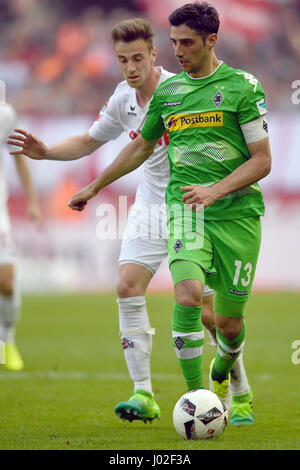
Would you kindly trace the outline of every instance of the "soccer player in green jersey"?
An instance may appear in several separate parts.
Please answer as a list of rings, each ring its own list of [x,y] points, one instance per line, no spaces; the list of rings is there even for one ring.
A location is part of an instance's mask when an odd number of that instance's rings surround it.
[[[230,413],[231,405],[231,396],[229,384],[231,368],[243,350],[246,330],[244,316],[253,281],[261,241],[261,225],[260,218],[264,213],[263,197],[257,182],[270,172],[271,162],[264,92],[259,82],[253,75],[241,70],[232,68],[217,58],[214,50],[219,26],[219,18],[216,9],[205,2],[194,2],[177,9],[168,17],[171,25],[170,35],[176,57],[182,68],[183,72],[163,82],[155,91],[141,136],[127,146],[107,169],[84,191],[76,195],[71,202],[71,207],[79,208],[102,188],[142,164],[152,153],[155,145],[168,128],[169,142],[170,181],[167,188],[166,199],[169,215],[169,264],[174,284],[175,302],[173,317],[173,343],[189,390],[203,388],[202,363],[203,329],[201,321],[202,289],[205,282],[215,290],[215,320],[217,332],[217,353],[210,370],[210,388],[224,400]],[[252,392],[234,397],[234,405],[246,405],[248,415]]]

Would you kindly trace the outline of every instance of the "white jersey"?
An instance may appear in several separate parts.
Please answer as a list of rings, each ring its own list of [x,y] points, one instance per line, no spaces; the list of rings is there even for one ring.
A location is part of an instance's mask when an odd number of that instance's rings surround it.
[[[99,141],[107,141],[115,139],[125,131],[132,140],[140,134],[146,118],[150,103],[149,101],[145,107],[141,108],[138,103],[135,89],[129,86],[127,82],[123,80],[116,88],[114,93],[102,109],[97,119],[89,130],[90,136]],[[158,142],[152,155],[143,163],[143,176],[138,186],[138,195],[143,198],[147,203],[158,204],[164,203],[165,197],[165,192],[169,179],[168,144],[168,135],[167,131],[164,135]],[[160,77],[158,85],[175,74],[166,71],[161,67],[157,67],[160,71]]]
[[[0,102],[0,204],[7,202],[8,194],[6,180],[5,175],[5,171],[3,163],[2,152],[1,152],[3,144],[4,145],[9,133],[12,132],[16,125],[17,117],[14,108],[10,105],[4,102]]]

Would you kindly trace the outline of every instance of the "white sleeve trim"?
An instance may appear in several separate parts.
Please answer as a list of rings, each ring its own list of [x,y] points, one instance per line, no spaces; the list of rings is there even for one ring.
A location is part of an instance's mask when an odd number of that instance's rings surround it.
[[[260,116],[259,118],[253,121],[243,124],[240,126],[247,144],[256,142],[265,138],[268,137],[268,128],[266,119],[264,116]]]

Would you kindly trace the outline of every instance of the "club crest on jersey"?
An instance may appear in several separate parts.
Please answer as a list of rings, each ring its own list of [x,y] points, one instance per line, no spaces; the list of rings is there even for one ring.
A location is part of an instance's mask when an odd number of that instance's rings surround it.
[[[172,115],[167,118],[165,123],[167,129],[171,132],[192,128],[203,127],[210,127],[223,126],[223,111],[214,111],[212,112],[196,113],[186,114],[182,114]]]
[[[218,89],[218,92],[216,94],[212,99],[216,107],[218,108],[221,104],[223,102],[224,98],[221,92]]]
[[[181,241],[181,240],[178,239],[174,245],[173,247],[176,253],[178,253],[183,246],[183,245]]]

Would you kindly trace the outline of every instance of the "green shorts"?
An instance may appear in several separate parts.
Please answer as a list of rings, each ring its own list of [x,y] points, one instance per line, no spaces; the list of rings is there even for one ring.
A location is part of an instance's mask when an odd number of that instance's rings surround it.
[[[177,260],[185,260],[194,262],[204,271],[207,284],[220,296],[225,300],[246,303],[250,295],[260,248],[261,238],[261,221],[259,216],[254,216],[232,220],[205,221],[201,227],[191,231],[179,230],[176,218],[169,221],[169,238],[168,242],[169,266]],[[189,276],[185,269],[181,277],[176,275],[176,282],[195,277],[193,273]]]

